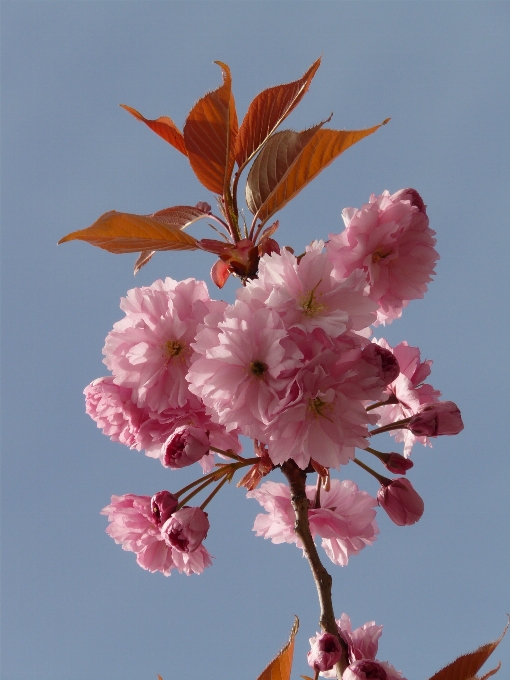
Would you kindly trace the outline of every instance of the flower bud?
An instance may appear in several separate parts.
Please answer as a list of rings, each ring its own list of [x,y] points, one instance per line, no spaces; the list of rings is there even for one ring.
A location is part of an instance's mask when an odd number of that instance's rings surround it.
[[[308,665],[317,671],[326,671],[331,670],[340,659],[342,655],[342,649],[339,641],[337,637],[329,633],[323,633],[309,639],[311,647],[311,649],[307,656]]]
[[[366,660],[367,659],[357,661],[350,665],[344,672],[342,676],[342,680],[387,680],[388,676],[383,666],[376,661]]]
[[[154,495],[151,500],[151,508],[152,516],[157,526],[163,525],[176,509],[178,505],[178,498],[171,493],[165,490],[163,490]]]
[[[397,359],[391,351],[375,343],[369,343],[364,349],[362,353],[363,359],[368,363],[374,366],[378,369],[383,384],[387,385],[393,382],[400,375],[400,368]]]
[[[449,401],[444,402],[440,402],[424,404],[420,409],[418,413],[412,416],[407,426],[412,433],[417,436],[424,436],[433,437],[443,435],[453,435],[457,434],[464,429],[460,411],[454,402]]]
[[[181,552],[190,553],[196,550],[201,544],[206,537],[210,526],[207,513],[197,507],[183,507],[172,515],[165,523],[162,528],[162,532],[164,539],[167,544]]]
[[[207,432],[202,429],[188,425],[184,425],[176,428],[172,434],[168,438],[163,446],[161,454],[161,461],[164,466],[174,469],[182,468],[191,465],[199,460],[208,453],[210,446],[210,442]]]
[[[382,461],[386,468],[391,472],[395,474],[406,474],[406,471],[413,467],[413,462],[408,458],[406,458],[400,454],[395,452],[390,452],[392,453],[387,454]]]
[[[422,499],[412,486],[409,480],[405,478],[399,478],[381,486],[377,495],[377,499],[380,505],[387,513],[392,521],[399,526],[411,525],[417,522],[421,517],[424,511],[424,503]]]
[[[409,200],[413,206],[417,207],[419,212],[426,214],[426,206],[421,196],[415,189],[411,188],[406,188],[400,190],[392,195],[392,200],[396,201]]]

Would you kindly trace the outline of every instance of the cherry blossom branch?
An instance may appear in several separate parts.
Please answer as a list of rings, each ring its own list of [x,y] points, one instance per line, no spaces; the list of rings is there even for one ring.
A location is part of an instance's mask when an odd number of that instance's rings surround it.
[[[316,586],[318,594],[321,612],[319,622],[322,629],[333,635],[339,640],[343,653],[341,658],[335,667],[338,680],[341,680],[342,675],[348,664],[348,648],[346,643],[339,635],[334,613],[332,601],[332,578],[321,562],[310,529],[308,515],[309,501],[306,495],[306,473],[297,466],[293,460],[287,460],[281,467],[282,471],[289,483],[291,494],[291,501],[296,515],[295,532],[302,542],[305,555],[309,563]]]

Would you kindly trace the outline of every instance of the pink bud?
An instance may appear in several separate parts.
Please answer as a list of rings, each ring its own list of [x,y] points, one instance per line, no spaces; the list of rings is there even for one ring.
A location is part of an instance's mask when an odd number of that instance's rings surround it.
[[[464,429],[460,411],[454,402],[449,401],[443,402],[430,403],[422,405],[418,413],[412,417],[407,425],[408,429],[416,436],[424,436],[433,437],[443,435],[453,435],[457,434]]]
[[[377,495],[377,499],[379,504],[387,513],[392,521],[399,526],[411,525],[417,522],[421,517],[424,511],[424,503],[422,499],[412,486],[409,480],[405,478],[399,478],[391,481],[389,484],[382,485]]]
[[[162,450],[161,461],[164,466],[174,469],[182,468],[190,465],[196,462],[208,453],[210,445],[209,438],[207,432],[200,428],[185,425],[176,428],[172,434],[165,443]]]
[[[187,507],[186,506],[173,514],[165,523],[162,528],[162,532],[165,542],[170,546],[182,552],[189,553],[195,551],[206,537],[210,526],[207,513],[197,507]]]
[[[418,192],[414,189],[410,188],[406,188],[400,190],[391,196],[392,201],[403,200],[409,200],[413,206],[417,207],[420,213],[426,214],[426,206],[422,198]]]
[[[177,497],[165,490],[157,493],[151,498],[151,510],[153,518],[157,526],[163,525],[172,514],[178,505],[178,501]]]
[[[311,647],[311,649],[307,656],[308,665],[317,671],[326,671],[331,670],[340,659],[342,655],[342,649],[338,638],[329,633],[323,633],[309,639]]]
[[[211,209],[211,205],[206,202],[202,201],[201,201],[197,203],[195,207],[200,210],[204,211],[202,212],[210,213],[212,208]]]
[[[400,368],[397,360],[391,351],[374,343],[370,343],[363,350],[362,355],[364,360],[371,365],[375,366],[378,370],[383,384],[387,385],[393,382],[400,375]]]
[[[387,469],[391,472],[395,474],[406,474],[407,470],[413,467],[413,463],[410,459],[406,458],[400,454],[395,452],[390,453],[385,455],[388,457],[384,459],[383,463]]]
[[[376,661],[366,660],[359,660],[350,665],[344,672],[342,676],[342,680],[387,680],[387,675],[386,671],[382,665]]]

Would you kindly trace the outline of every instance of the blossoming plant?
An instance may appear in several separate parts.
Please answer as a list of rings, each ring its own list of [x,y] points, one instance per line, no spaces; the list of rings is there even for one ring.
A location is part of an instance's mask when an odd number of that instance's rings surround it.
[[[158,251],[202,249],[217,256],[210,277],[220,290],[232,274],[241,283],[233,305],[210,297],[205,281],[164,279],[129,291],[120,305],[124,315],[108,334],[103,351],[109,375],[95,380],[85,389],[86,411],[109,438],[145,453],[173,470],[198,464],[203,474],[183,488],[157,491],[152,497],[130,494],[114,496],[102,512],[109,519],[108,534],[127,551],[135,552],[137,564],[150,572],[199,574],[213,563],[204,542],[210,528],[207,507],[225,484],[244,471],[238,485],[265,510],[255,519],[254,532],[274,543],[295,543],[308,560],[318,592],[321,630],[312,638],[308,661],[312,675],[347,680],[398,680],[405,677],[388,662],[376,658],[382,628],[372,621],[354,629],[345,612],[337,619],[332,605],[332,579],[324,566],[315,541],[332,564],[342,566],[377,539],[376,509],[381,508],[399,526],[416,524],[424,512],[424,502],[406,476],[413,465],[410,456],[415,442],[428,447],[436,436],[458,434],[463,428],[460,411],[427,382],[432,364],[404,341],[393,348],[371,330],[399,318],[410,301],[424,296],[438,257],[424,202],[414,188],[370,197],[365,206],[343,210],[344,231],[312,242],[301,255],[274,239],[279,225],[274,216],[336,157],[387,122],[364,130],[340,131],[324,127],[328,120],[300,132],[277,129],[304,96],[320,64],[318,59],[298,81],[264,90],[252,102],[239,126],[228,66],[220,62],[224,83],[195,103],[181,132],[168,116],[150,121],[128,106],[123,107],[186,157],[199,181],[217,197],[217,213],[206,202],[163,209],[146,216],[109,211],[88,228],[68,234],[61,242],[80,239],[114,253],[139,253],[135,273]],[[473,680],[500,640],[461,657],[432,677],[436,680]],[[259,680],[290,680],[295,624],[289,642],[261,675]],[[358,465],[381,484],[376,499],[344,477],[345,465]],[[388,431],[402,447],[402,453],[379,451],[376,436]],[[253,220],[247,223],[237,201],[240,178],[250,163],[244,198]],[[215,238],[196,240],[187,229],[204,218],[214,231]],[[253,440],[253,456],[243,455],[240,434]],[[288,483],[272,481],[268,476],[278,467]],[[385,468],[384,475],[369,464],[369,459]]]

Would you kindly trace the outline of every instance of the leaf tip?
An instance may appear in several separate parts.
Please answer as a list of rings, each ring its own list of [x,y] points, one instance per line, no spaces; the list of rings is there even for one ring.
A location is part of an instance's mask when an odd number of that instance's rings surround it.
[[[385,119],[381,124],[382,125],[386,125],[391,119],[391,117],[389,117]]]

